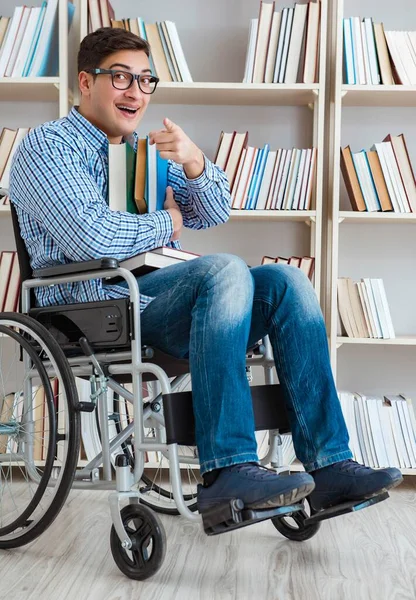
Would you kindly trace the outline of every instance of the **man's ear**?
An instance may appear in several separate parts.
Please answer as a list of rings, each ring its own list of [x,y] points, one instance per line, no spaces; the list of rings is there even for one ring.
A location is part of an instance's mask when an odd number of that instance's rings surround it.
[[[93,78],[91,74],[84,72],[86,71],[81,71],[78,75],[79,89],[82,94],[86,96],[90,94],[90,91],[93,84]]]

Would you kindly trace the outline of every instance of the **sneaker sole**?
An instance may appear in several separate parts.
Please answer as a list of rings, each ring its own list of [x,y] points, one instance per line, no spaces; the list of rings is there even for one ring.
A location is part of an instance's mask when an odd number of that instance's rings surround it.
[[[372,493],[364,495],[357,497],[350,497],[342,499],[338,499],[336,504],[331,503],[323,505],[320,509],[313,509],[315,513],[324,510],[335,507],[340,504],[347,502],[356,502],[368,500],[375,497],[396,487],[402,483],[403,477],[399,479],[392,480],[390,484]]]
[[[301,500],[310,494],[313,490],[315,486],[314,482],[310,482],[288,490],[270,498],[265,501],[250,504],[246,504],[246,508],[257,509],[265,509],[273,507],[277,507],[288,506]]]

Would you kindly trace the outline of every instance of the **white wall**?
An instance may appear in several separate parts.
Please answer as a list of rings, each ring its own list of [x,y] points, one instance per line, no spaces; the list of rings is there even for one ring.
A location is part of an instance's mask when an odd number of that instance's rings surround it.
[[[172,20],[176,23],[191,72],[195,81],[242,81],[245,59],[249,20],[258,15],[259,0],[188,0],[139,2],[131,0],[111,0],[118,18],[143,17],[146,22]],[[415,278],[416,238],[410,225],[345,225],[341,227],[340,250],[340,276],[363,277],[383,277],[397,333],[416,333],[416,313],[414,306],[416,287]],[[258,146],[268,141],[273,147],[310,146],[312,141],[312,112],[306,108],[284,107],[247,107],[175,106],[151,105],[139,131],[141,135],[162,124],[163,117],[167,116],[182,126],[209,157],[213,157],[221,130],[250,130],[250,143]],[[229,251],[241,255],[252,265],[259,263],[263,254],[307,254],[309,250],[309,229],[305,224],[232,222],[211,231],[184,233],[183,246],[198,252]],[[338,352],[338,381],[340,387],[366,392],[392,392],[403,391],[416,396],[416,383],[413,366],[416,358],[416,348],[343,346]],[[343,113],[342,145],[350,144],[354,151],[366,148],[389,133],[405,133],[412,160],[416,167],[416,109],[344,108]],[[386,0],[346,0],[345,16],[371,16],[382,21],[387,29],[416,29],[416,6],[413,0],[398,0],[393,3]],[[21,103],[0,103],[0,126],[31,126],[56,117],[56,105]],[[13,246],[9,222],[3,216],[0,220],[0,239],[2,248]],[[13,6],[21,3],[17,0],[0,0],[0,14],[11,14]],[[341,208],[350,208],[342,183]],[[291,3],[279,1],[279,9]],[[40,0],[31,0],[31,5],[40,4]]]

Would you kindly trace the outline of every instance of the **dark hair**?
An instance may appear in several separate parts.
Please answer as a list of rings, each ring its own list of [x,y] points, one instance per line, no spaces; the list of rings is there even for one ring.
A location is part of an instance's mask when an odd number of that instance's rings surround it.
[[[104,60],[112,54],[121,50],[131,50],[144,51],[148,57],[150,54],[150,47],[147,41],[141,38],[129,31],[119,28],[103,27],[89,34],[82,40],[78,54],[78,73],[85,70],[99,67]]]

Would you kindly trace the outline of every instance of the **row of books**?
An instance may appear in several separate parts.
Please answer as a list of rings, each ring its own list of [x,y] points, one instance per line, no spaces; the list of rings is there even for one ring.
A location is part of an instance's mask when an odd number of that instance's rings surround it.
[[[309,2],[305,4],[295,3],[294,8],[283,8],[281,12],[274,10],[276,2],[268,3],[261,1],[260,6],[259,17],[250,21],[248,45],[243,83],[313,83],[317,82],[320,28],[320,2]]]
[[[0,20],[0,77],[54,76],[58,75],[58,60],[59,56],[58,49],[59,44],[58,37],[58,0],[44,0],[41,5],[32,7],[24,5],[15,7],[12,17],[2,16]],[[68,1],[68,15],[70,25],[75,8],[72,3]]]
[[[389,134],[384,138],[383,142],[374,144],[369,151],[363,150],[352,154],[349,145],[341,150],[341,169],[348,194],[353,210],[360,211],[391,211],[401,213],[416,212],[416,181],[412,167],[405,139],[403,134],[395,136]]]
[[[341,323],[341,334],[354,338],[367,338],[390,339],[395,338],[395,334],[383,280],[379,278],[363,278],[358,283],[347,277],[337,279],[338,310]]]
[[[2,251],[0,255],[0,312],[16,312],[19,304],[20,284],[20,272],[17,254],[15,251]]]
[[[173,82],[193,82],[192,77],[188,67],[175,23],[171,21],[165,21],[153,23],[145,23],[141,17],[125,19],[115,19],[114,11],[107,0],[89,0],[89,33],[99,28],[108,26],[125,29],[148,41],[151,48],[151,55],[150,60],[153,73],[159,77],[161,81]]]
[[[230,133],[222,132],[220,138],[214,161],[227,175],[230,185],[233,209],[266,210],[309,210],[311,206],[315,178],[316,164],[316,148],[306,149],[286,149],[270,150],[269,144],[265,144],[263,148],[248,146],[248,132],[238,133],[234,131]]]
[[[349,17],[343,19],[344,45],[344,80],[347,84],[372,85],[384,84],[388,85],[399,84],[416,85],[416,32],[410,31],[385,31],[382,23],[374,23],[372,18]]]
[[[315,264],[315,258],[310,256],[306,256],[300,257],[296,256],[292,256],[289,258],[279,256],[277,257],[263,256],[261,263],[262,265],[267,264],[287,264],[299,268],[306,274],[308,278],[312,280]]]
[[[404,394],[380,396],[371,396],[345,391],[339,391],[339,397],[343,414],[350,436],[350,447],[355,459],[359,462],[374,468],[394,467],[401,468],[416,468],[416,422],[414,405],[411,399]]]
[[[10,170],[13,156],[20,142],[29,131],[29,128],[19,128],[15,130],[4,127],[0,133],[0,190],[8,190],[9,184]]]

